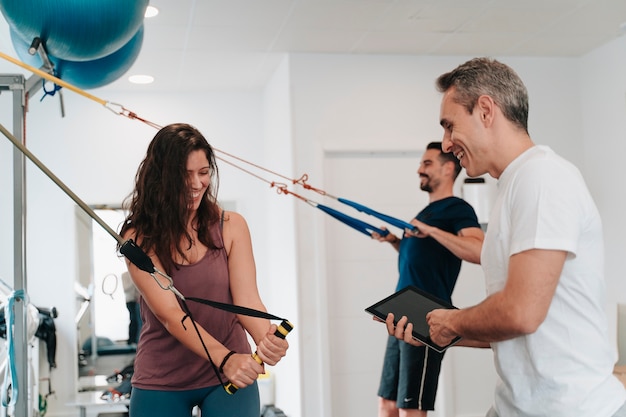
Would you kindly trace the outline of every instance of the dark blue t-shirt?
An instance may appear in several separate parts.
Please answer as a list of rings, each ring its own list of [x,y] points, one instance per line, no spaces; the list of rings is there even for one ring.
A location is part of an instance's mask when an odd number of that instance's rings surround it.
[[[451,302],[451,297],[461,266],[461,259],[456,256],[433,238],[404,237],[400,242],[398,259],[399,277],[396,292],[411,284],[443,300]],[[456,235],[460,230],[470,227],[480,227],[474,209],[465,201],[457,197],[449,197],[434,202],[425,207],[415,218],[419,221]]]

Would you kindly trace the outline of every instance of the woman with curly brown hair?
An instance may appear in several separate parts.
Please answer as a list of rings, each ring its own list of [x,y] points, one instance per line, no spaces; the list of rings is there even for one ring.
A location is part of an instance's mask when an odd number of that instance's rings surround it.
[[[151,142],[136,175],[134,190],[123,206],[129,211],[120,233],[124,239],[133,239],[151,259],[157,269],[172,277],[174,287],[184,295],[266,311],[256,284],[256,271],[249,230],[245,218],[234,212],[226,212],[217,204],[218,170],[213,149],[198,130],[187,124],[172,124],[161,129]],[[274,365],[286,354],[288,342],[274,335],[277,327],[267,320],[234,314],[201,304],[188,304],[195,327],[172,291],[164,290],[151,275],[128,263],[129,272],[141,295],[140,300],[143,325],[138,343],[130,411],[132,417],[190,416],[193,408],[198,405],[203,417],[230,415],[258,417],[260,408],[256,379],[265,369],[252,358],[246,332],[254,339],[258,356],[265,364]],[[235,395],[229,395],[221,385],[228,380],[240,388]]]

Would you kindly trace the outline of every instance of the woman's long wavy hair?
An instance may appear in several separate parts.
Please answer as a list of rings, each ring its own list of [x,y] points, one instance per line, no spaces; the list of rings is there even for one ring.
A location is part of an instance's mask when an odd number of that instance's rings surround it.
[[[209,226],[220,221],[220,209],[217,202],[217,196],[219,177],[214,151],[205,138],[197,129],[190,125],[181,123],[164,126],[155,136],[149,145],[145,158],[141,163],[136,174],[134,191],[124,200],[123,206],[128,212],[119,234],[123,235],[129,230],[133,230],[138,244],[147,253],[154,253],[162,263],[166,273],[171,274],[176,265],[174,261],[175,257],[187,260],[184,247],[189,248],[193,244],[192,236],[186,231],[190,213],[189,208],[192,199],[188,184],[186,164],[190,153],[199,150],[204,151],[208,160],[211,180],[207,190],[202,198],[193,223],[198,233],[198,240],[211,249],[221,248],[221,242],[213,242],[209,232]]]

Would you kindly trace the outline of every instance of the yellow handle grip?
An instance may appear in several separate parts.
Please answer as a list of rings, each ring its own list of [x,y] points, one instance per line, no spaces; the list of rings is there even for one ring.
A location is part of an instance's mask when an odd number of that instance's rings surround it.
[[[293,330],[293,326],[288,320],[283,320],[275,332],[274,335],[283,339],[285,339],[288,333]],[[239,389],[236,385],[230,382],[224,386],[224,388],[228,394],[233,394]],[[252,354],[253,359],[259,364],[262,365],[263,363],[261,359],[256,352]]]

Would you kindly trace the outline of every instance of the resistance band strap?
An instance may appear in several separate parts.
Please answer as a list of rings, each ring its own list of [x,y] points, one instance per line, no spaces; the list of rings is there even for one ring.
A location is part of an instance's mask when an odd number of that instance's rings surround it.
[[[406,229],[412,230],[416,227],[411,224],[390,216],[380,213],[358,203],[348,200],[341,198],[336,199],[342,203],[350,206],[361,212],[371,215],[384,221],[390,224],[403,230]]]
[[[190,318],[197,333],[202,343],[204,349],[209,359],[217,377],[225,391],[229,394],[233,394],[238,390],[237,386],[230,382],[224,383],[221,377],[220,372],[211,358],[197,327],[186,304],[186,301],[192,301],[211,306],[219,309],[237,314],[241,314],[254,317],[263,318],[270,320],[282,320],[274,334],[278,337],[284,339],[289,332],[293,329],[293,325],[288,320],[271,314],[266,312],[241,306],[192,297],[186,297],[181,303],[186,314]],[[256,351],[252,356],[259,365],[263,363]]]
[[[16,405],[19,393],[19,384],[17,378],[17,371],[15,357],[15,343],[13,334],[14,320],[14,304],[16,299],[20,299],[27,304],[27,297],[24,290],[16,290],[8,298],[5,307],[6,326],[7,354],[7,363],[2,391],[2,405],[5,407]]]
[[[181,325],[186,329],[184,322],[188,318],[189,318],[199,339],[205,353],[211,365],[214,372],[223,388],[228,392],[226,383],[222,379],[219,371],[209,352],[207,347],[195,321],[189,309],[184,297],[179,297],[181,307],[185,313],[185,315],[181,321]]]
[[[380,229],[373,226],[365,222],[355,218],[349,216],[343,213],[324,205],[318,204],[317,203],[316,207],[321,210],[338,220],[360,232],[369,236],[374,231],[382,236],[386,236],[390,231]]]
[[[226,311],[237,314],[240,314],[253,317],[264,318],[270,320],[277,320],[286,321],[286,319],[276,316],[266,312],[232,304],[223,303],[199,298],[191,297],[186,297],[186,300],[197,302],[217,308]]]

